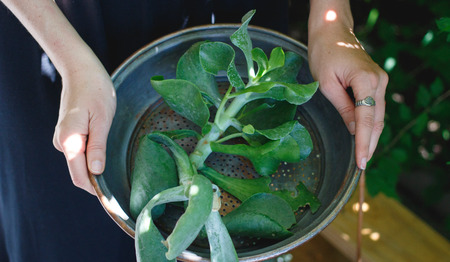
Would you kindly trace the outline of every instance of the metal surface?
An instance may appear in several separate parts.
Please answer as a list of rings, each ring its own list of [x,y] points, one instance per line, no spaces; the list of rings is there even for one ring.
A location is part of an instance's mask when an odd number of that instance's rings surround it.
[[[154,75],[162,75],[166,78],[175,78],[175,70],[178,59],[193,43],[204,40],[230,42],[229,37],[239,25],[213,25],[215,26],[198,27],[181,31],[158,40],[141,49],[126,61],[113,75],[113,82],[117,91],[117,109],[108,140],[106,169],[103,175],[91,177],[102,204],[117,224],[133,238],[135,223],[129,214],[129,203],[130,187],[128,178],[132,168],[133,153],[136,147],[136,140],[142,135],[153,130],[164,130],[178,128],[194,127],[193,124],[173,113],[161,100],[159,95],[152,89],[149,79]],[[309,158],[300,164],[282,164],[277,172],[272,176],[273,180],[271,186],[273,190],[292,189],[301,181],[320,199],[322,206],[314,215],[306,208],[296,212],[297,223],[291,230],[295,235],[279,242],[254,239],[233,239],[241,261],[260,261],[277,256],[307,241],[326,227],[335,217],[347,201],[354,189],[360,174],[354,161],[354,142],[337,112],[321,93],[317,92],[309,102],[299,107],[297,115],[301,123],[307,127],[311,134],[314,144],[314,149]],[[254,47],[259,47],[267,52],[279,45],[286,51],[295,51],[307,60],[307,51],[305,46],[290,38],[270,30],[252,27],[249,30]],[[239,157],[215,154],[208,159],[209,163],[219,171],[231,176],[251,178],[257,176],[249,163]],[[209,249],[203,241],[197,241],[182,255],[180,260],[208,261]],[[234,197],[222,192],[223,203],[221,213],[225,214],[240,204]],[[308,83],[313,81],[306,62],[297,77],[299,82]],[[238,70],[245,71],[245,59],[240,51],[236,51],[236,62]],[[170,213],[168,220],[157,221],[163,232],[171,229]],[[188,151],[194,146],[195,141],[186,139],[180,142]],[[173,216],[177,216],[177,209],[169,209],[168,213],[173,212]]]

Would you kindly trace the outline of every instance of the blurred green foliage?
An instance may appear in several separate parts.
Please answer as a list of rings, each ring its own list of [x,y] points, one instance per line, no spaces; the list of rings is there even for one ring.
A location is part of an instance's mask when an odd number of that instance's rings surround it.
[[[354,32],[372,58],[389,74],[389,82],[386,92],[386,109],[385,126],[376,151],[367,168],[366,177],[368,191],[372,196],[381,193],[400,200],[445,235],[450,237],[450,87],[450,0],[365,0],[350,2],[355,23]],[[306,43],[307,25],[305,19],[297,18],[299,9],[303,18],[309,15],[304,1],[291,0],[291,18],[293,22],[291,36]]]
[[[377,150],[369,164],[366,174],[368,191],[372,196],[382,192],[388,196],[407,201],[404,196],[400,197],[399,178],[416,179],[415,177],[408,178],[408,174],[419,173],[426,176],[428,183],[422,187],[418,187],[415,193],[421,197],[420,204],[431,206],[441,201],[450,190],[450,169],[448,164],[450,157],[450,35],[450,1],[444,0],[439,1],[407,0],[380,1],[368,0],[351,7],[356,21],[360,21],[366,16],[365,23],[356,24],[355,31],[359,39],[368,45],[367,50],[372,57],[389,75],[390,79],[386,94],[386,107],[385,128],[380,139]],[[443,229],[450,232],[448,213],[443,210],[440,217],[434,218],[436,224],[442,225]],[[421,212],[427,212],[427,207],[423,207]]]

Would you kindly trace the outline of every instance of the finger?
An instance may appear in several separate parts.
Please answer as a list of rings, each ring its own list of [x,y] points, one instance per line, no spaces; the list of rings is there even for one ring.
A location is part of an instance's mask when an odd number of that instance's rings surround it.
[[[107,138],[111,122],[108,118],[95,117],[91,119],[89,126],[89,135],[87,145],[86,154],[89,171],[94,174],[99,174],[103,173],[105,165],[106,159],[106,148]]]
[[[323,93],[325,97],[329,100],[336,109],[341,116],[349,131],[353,136],[355,133],[355,107],[353,102],[343,87],[337,81],[325,82],[324,85],[321,85],[321,89],[325,91]]]
[[[355,108],[356,129],[355,142],[355,151],[357,164],[360,169],[365,170],[367,162],[369,158],[369,151],[375,119],[375,106],[359,106]],[[370,81],[363,80],[358,82],[352,86],[355,96],[356,101],[363,100],[368,96],[375,97],[375,88],[372,86]]]
[[[86,162],[85,154],[86,136],[78,134],[72,134],[66,138],[62,144],[62,149],[67,161],[68,167],[71,177],[73,184],[78,187],[83,189],[92,194],[95,195],[94,189],[91,183],[88,176]]]
[[[384,120],[386,103],[385,100],[386,87],[388,82],[388,77],[386,73],[381,75],[378,87],[377,88],[375,100],[376,102],[375,111],[374,126],[370,142],[368,160],[370,160],[375,150],[382,132],[384,128]]]

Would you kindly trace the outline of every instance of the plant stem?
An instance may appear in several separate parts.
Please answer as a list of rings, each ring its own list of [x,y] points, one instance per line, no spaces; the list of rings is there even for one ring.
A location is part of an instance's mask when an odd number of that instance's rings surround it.
[[[212,151],[210,146],[210,142],[212,141],[216,141],[220,136],[223,132],[216,124],[213,124],[211,129],[203,138],[199,140],[194,150],[190,155],[189,157],[194,169],[198,169],[203,167],[206,159],[211,153]]]
[[[222,143],[231,139],[241,137],[243,136],[243,133],[233,133],[235,134],[231,134],[216,141],[218,143]]]
[[[250,94],[245,94],[235,97],[228,108],[224,110],[224,103],[223,101],[219,107],[218,113],[221,115],[218,118],[216,114],[215,120],[210,131],[201,139],[198,142],[196,147],[189,157],[194,169],[198,169],[203,167],[205,162],[207,158],[212,152],[210,145],[210,142],[217,141],[224,131],[226,131],[228,127],[236,123],[232,120],[235,116],[247,102],[247,96]],[[232,87],[230,87],[227,92],[223,100],[225,101],[231,91]]]
[[[217,111],[214,122],[216,123],[220,121],[220,118],[222,114],[227,101],[228,101],[229,96],[233,87],[234,86],[230,85],[220,104]]]

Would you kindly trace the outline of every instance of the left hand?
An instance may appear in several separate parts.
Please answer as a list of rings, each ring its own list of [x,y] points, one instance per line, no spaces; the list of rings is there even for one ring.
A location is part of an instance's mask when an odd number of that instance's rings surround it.
[[[350,28],[336,24],[337,25],[325,27],[309,35],[309,60],[311,72],[315,80],[319,81],[321,91],[324,95],[335,107],[343,119],[350,133],[355,135],[356,162],[360,169],[365,169],[367,161],[372,157],[384,126],[385,106],[385,93],[388,80],[388,75],[371,59],[357,39]],[[370,96],[376,101],[376,106],[359,106],[355,108],[355,104],[345,90],[351,86],[356,102]]]

